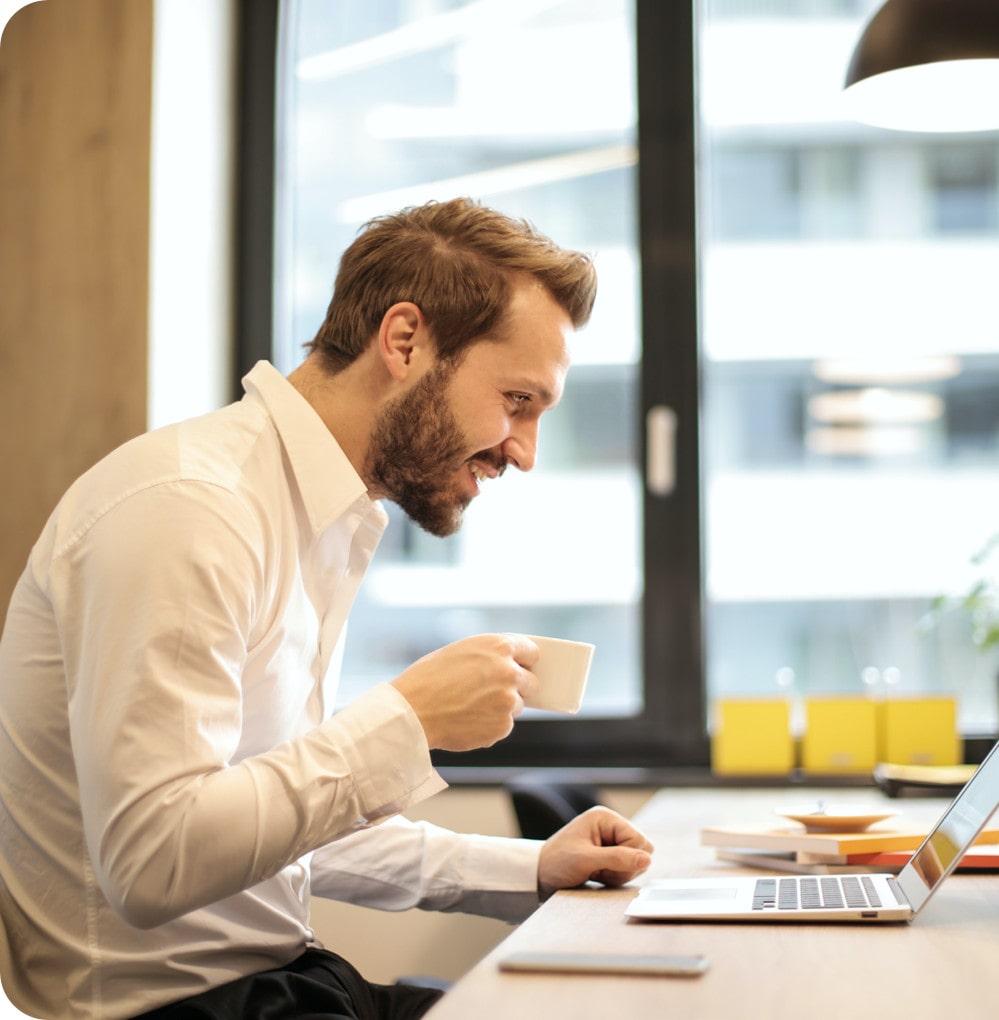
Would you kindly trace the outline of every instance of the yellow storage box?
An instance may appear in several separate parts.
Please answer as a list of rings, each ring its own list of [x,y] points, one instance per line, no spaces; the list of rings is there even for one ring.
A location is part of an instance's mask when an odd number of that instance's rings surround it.
[[[805,701],[806,726],[802,746],[802,767],[806,772],[817,774],[867,773],[872,771],[878,760],[876,703],[867,697],[809,697]]]
[[[947,766],[962,762],[961,743],[957,728],[957,706],[955,697],[940,696],[920,698],[888,698],[879,703],[879,744],[880,760],[894,764]]]
[[[722,775],[746,775],[787,774],[795,767],[794,747],[790,729],[790,709],[786,699],[725,699],[715,701],[715,725],[711,745],[713,772]]]

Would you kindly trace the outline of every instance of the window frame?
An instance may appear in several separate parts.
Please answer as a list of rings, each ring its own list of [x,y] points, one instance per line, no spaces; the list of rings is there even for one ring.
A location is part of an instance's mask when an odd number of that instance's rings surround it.
[[[644,588],[641,611],[642,715],[629,718],[583,717],[569,721],[523,719],[509,738],[492,748],[462,754],[434,752],[435,764],[470,769],[538,767],[570,768],[705,769],[710,760],[706,705],[704,560],[700,476],[701,380],[697,262],[697,112],[695,102],[696,0],[677,4],[635,0],[639,161],[637,174],[643,344],[640,366],[639,405],[635,410],[636,453],[645,476],[647,412],[664,405],[676,413],[675,490],[663,497],[643,488]],[[238,14],[239,74],[235,311],[234,400],[242,396],[241,378],[258,359],[271,359],[274,324],[276,114],[280,0],[243,0]],[[977,733],[964,737],[965,762],[980,761],[995,742],[996,735]]]
[[[666,405],[677,414],[675,491],[665,497],[643,492],[644,595],[641,601],[643,713],[632,718],[522,719],[508,739],[491,748],[461,754],[434,752],[438,765],[499,766],[704,766],[709,758],[705,723],[699,486],[697,310],[694,169],[694,5],[638,0],[635,8],[638,80],[638,198],[643,337],[639,407],[635,408],[636,456],[646,463],[645,415],[652,407]],[[274,308],[277,82],[280,5],[272,0],[248,0],[240,8],[240,67],[235,396],[241,396],[240,378],[258,359],[271,357]],[[663,57],[662,40],[670,46],[669,60]]]

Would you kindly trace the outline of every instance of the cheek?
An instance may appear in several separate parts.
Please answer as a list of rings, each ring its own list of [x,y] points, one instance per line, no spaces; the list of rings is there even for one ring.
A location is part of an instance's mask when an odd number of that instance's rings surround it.
[[[473,404],[456,411],[455,417],[468,443],[475,451],[490,448],[500,443],[509,433],[509,419],[505,408],[483,402],[477,405]]]
[[[509,419],[505,414],[494,414],[489,416],[480,415],[471,434],[476,440],[474,444],[477,450],[491,449],[502,444],[510,434]]]

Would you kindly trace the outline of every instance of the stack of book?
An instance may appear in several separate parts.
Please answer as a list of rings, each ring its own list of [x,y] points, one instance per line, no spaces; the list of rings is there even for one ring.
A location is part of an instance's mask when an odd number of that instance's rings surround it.
[[[898,872],[908,862],[913,852],[925,838],[926,832],[879,829],[844,834],[807,832],[802,828],[785,827],[764,829],[713,827],[701,830],[702,845],[715,847],[718,859],[744,866],[805,874],[830,874],[842,872]],[[962,859],[957,870],[999,870],[999,828],[986,828]]]

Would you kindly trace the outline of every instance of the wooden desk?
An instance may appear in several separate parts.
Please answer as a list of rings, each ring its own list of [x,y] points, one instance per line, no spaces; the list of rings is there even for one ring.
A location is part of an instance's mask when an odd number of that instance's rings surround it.
[[[999,874],[952,875],[912,924],[667,924],[629,922],[622,914],[635,889],[585,889],[557,893],[474,968],[429,1013],[430,1020],[534,1020],[640,1018],[691,1020],[698,1018],[795,1018],[844,1018],[973,1020],[999,1017]],[[712,824],[768,821],[774,805],[822,797],[831,802],[890,804],[915,823],[934,822],[948,801],[907,799],[891,802],[872,791],[810,791],[686,789],[661,791],[634,819],[657,846],[648,878],[712,874],[716,867],[735,874],[733,867],[714,861],[711,849],[698,846],[699,828]],[[675,978],[500,974],[496,961],[511,951],[535,949],[648,953],[706,953],[712,966],[703,978]]]

